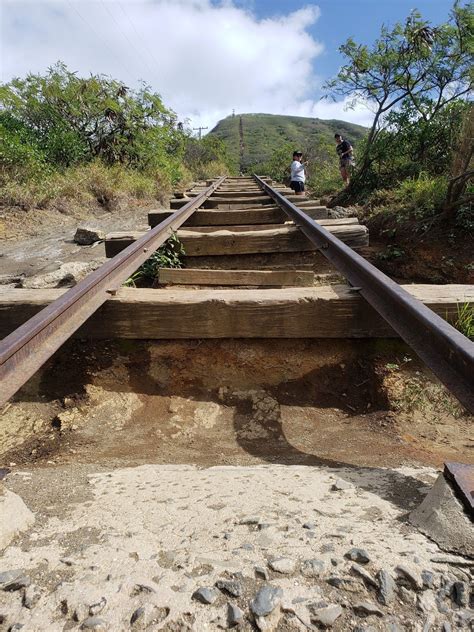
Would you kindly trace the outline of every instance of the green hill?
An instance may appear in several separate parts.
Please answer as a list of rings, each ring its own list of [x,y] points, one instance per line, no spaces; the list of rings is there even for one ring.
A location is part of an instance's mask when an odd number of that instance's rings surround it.
[[[250,172],[258,166],[271,158],[272,154],[283,146],[289,143],[295,148],[299,148],[303,151],[313,148],[317,150],[318,144],[334,143],[334,133],[339,132],[348,138],[356,146],[367,130],[362,126],[339,120],[325,120],[313,118],[280,115],[262,114],[242,114],[228,117],[222,120],[211,130],[210,134],[217,136],[225,142],[234,167],[243,172]]]

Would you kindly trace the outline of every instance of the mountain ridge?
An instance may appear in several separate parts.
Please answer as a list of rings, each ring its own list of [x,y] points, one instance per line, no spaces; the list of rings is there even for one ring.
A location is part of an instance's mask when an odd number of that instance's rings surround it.
[[[248,172],[257,169],[272,157],[272,154],[284,145],[292,144],[294,148],[304,151],[311,147],[322,145],[334,144],[334,134],[338,132],[348,137],[355,146],[367,132],[367,128],[349,122],[336,119],[323,119],[297,116],[259,113],[244,113],[232,115],[220,120],[208,134],[216,136],[224,141],[233,166],[237,171]]]

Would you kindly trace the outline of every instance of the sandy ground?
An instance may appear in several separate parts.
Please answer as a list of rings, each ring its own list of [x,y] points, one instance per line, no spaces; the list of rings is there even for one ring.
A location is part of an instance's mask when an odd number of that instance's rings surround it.
[[[243,614],[240,630],[317,630],[312,613],[315,609],[339,606],[341,612],[331,627],[337,630],[402,630],[441,629],[442,622],[457,621],[466,630],[472,612],[453,604],[449,596],[440,599],[446,581],[470,582],[469,561],[443,554],[436,545],[406,524],[407,511],[416,505],[434,479],[435,471],[429,468],[336,468],[292,466],[220,467],[201,469],[192,466],[150,465],[109,471],[96,465],[83,467],[64,466],[22,470],[8,476],[7,487],[21,494],[35,515],[36,523],[5,550],[0,562],[3,570],[20,569],[32,582],[28,588],[0,593],[0,612],[4,613],[6,628],[21,623],[24,631],[54,631],[82,629],[118,630],[216,630],[228,628],[228,603],[238,606]],[[281,602],[271,616],[257,620],[248,606],[264,583],[282,589]],[[213,604],[199,604],[192,595],[201,587],[213,587],[218,580],[237,581],[233,597],[224,589],[216,590]],[[386,605],[379,603],[377,573],[383,569],[397,581],[396,596]],[[361,547],[368,558],[355,567],[347,552]],[[395,569],[402,564],[413,575],[407,586],[406,576]],[[376,609],[376,614],[362,614],[361,601]],[[437,590],[424,585],[421,575],[432,578]],[[89,622],[91,612],[101,621],[95,626]],[[35,603],[25,608],[25,592]],[[271,570],[274,559],[280,562],[280,571]],[[356,570],[362,566],[368,577],[362,579]],[[131,624],[137,610],[141,616]],[[316,568],[306,560],[317,560]],[[338,588],[336,578],[344,579]]]

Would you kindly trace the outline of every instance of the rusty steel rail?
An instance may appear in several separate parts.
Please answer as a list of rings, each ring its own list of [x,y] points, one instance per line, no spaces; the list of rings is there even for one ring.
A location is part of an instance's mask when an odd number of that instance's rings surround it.
[[[347,279],[352,286],[392,327],[400,336],[417,354],[441,381],[459,400],[469,412],[474,413],[474,343],[467,338],[439,316],[358,254],[270,186],[260,176],[253,176],[261,187],[294,222],[306,236],[317,248]]]
[[[34,316],[0,342],[0,405],[4,404],[100,306],[110,298],[128,277],[165,242],[224,181],[226,177],[221,177],[210,186],[169,217],[89,275],[66,293]]]

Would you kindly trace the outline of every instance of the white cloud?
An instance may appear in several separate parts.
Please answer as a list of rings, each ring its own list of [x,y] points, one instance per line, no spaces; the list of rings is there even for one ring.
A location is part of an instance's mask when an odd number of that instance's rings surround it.
[[[313,39],[308,30],[318,19],[320,11],[315,4],[283,15],[260,20],[249,10],[236,6],[229,0],[217,5],[208,0],[73,0],[43,1],[3,0],[1,59],[1,80],[6,81],[29,72],[42,72],[59,59],[81,74],[106,73],[122,80],[128,85],[135,85],[142,78],[163,96],[165,104],[175,110],[181,118],[190,118],[193,124],[213,125],[219,119],[230,114],[233,108],[238,112],[266,112],[365,121],[363,111],[344,112],[341,105],[315,101],[311,97],[318,85],[313,63],[323,49],[322,43]]]

